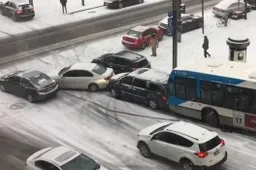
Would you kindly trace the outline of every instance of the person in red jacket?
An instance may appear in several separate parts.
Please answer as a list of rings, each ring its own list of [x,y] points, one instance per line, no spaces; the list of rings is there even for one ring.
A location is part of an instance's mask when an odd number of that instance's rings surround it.
[[[66,4],[67,4],[67,0],[60,0],[60,2],[62,6],[63,15],[65,13],[67,13],[67,9]]]

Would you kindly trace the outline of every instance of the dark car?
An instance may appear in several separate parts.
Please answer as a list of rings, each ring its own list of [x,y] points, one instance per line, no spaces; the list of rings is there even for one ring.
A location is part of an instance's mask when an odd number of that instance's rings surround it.
[[[256,10],[256,0],[249,0],[247,1],[249,5],[250,4],[251,5],[251,9]]]
[[[20,19],[30,19],[34,18],[35,14],[33,6],[27,1],[21,0],[10,0],[12,1],[7,1],[5,4],[1,3],[0,4],[0,11],[3,16],[7,16],[12,18],[13,21],[16,21]]]
[[[96,63],[113,69],[115,74],[126,72],[131,72],[139,68],[144,68],[142,67],[150,68],[151,66],[149,61],[144,56],[134,52],[125,50],[115,53],[109,53],[105,54],[98,58],[93,59],[92,63]]]
[[[191,14],[182,14],[181,19],[181,31],[182,33],[194,30],[202,27],[203,25],[203,21],[202,17],[197,15]],[[159,22],[158,26],[164,30],[165,32],[166,33],[167,33],[168,25],[168,17],[165,17],[164,19]]]
[[[144,0],[104,0],[104,6],[112,7],[116,7],[120,9],[124,7],[124,6],[128,6],[131,5],[144,3]]]
[[[59,88],[56,82],[50,78],[50,77],[43,73],[39,71],[35,70],[23,70],[21,71],[17,71],[7,75],[0,77],[0,87],[1,91],[6,92],[8,92],[14,94],[18,96],[25,97],[27,98],[29,102],[34,103],[32,102],[40,101],[55,95],[58,92]]]
[[[166,90],[168,78],[168,74],[163,73],[152,69],[146,68],[142,68],[130,73],[124,73],[118,74],[114,76],[110,79],[109,85],[109,89],[112,96],[116,98],[124,97],[137,103],[142,103],[146,104],[152,109],[162,108],[166,108],[168,107],[166,94]]]
[[[158,39],[158,41],[160,41],[162,40],[164,35],[164,31],[157,26],[136,26],[127,32],[122,38],[122,44],[126,47],[132,49],[144,49],[148,46],[152,35],[155,34]]]

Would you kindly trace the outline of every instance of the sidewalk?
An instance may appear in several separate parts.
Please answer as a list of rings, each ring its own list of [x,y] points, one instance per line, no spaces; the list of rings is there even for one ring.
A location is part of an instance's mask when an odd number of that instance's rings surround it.
[[[109,9],[103,5],[103,0],[85,0],[85,6],[81,6],[81,0],[68,0],[67,4],[68,14],[62,14],[61,4],[60,4],[59,0],[34,0],[34,4],[36,16],[33,20],[27,21],[13,22],[10,18],[0,15],[0,39],[1,39],[31,31],[38,30],[59,25],[63,24],[70,23],[97,16],[106,14],[107,13],[112,13],[129,8],[135,8],[139,6],[151,3],[159,2],[165,0],[145,0],[145,3],[128,7],[121,9]],[[0,1],[4,3],[8,0]]]

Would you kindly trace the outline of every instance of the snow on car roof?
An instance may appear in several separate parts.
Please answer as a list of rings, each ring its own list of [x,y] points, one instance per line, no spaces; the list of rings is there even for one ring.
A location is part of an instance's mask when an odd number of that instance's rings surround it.
[[[52,162],[53,162],[59,166],[61,166],[66,163],[73,159],[79,155],[81,154],[77,152],[65,147],[61,146],[59,147],[57,147],[45,153],[41,156],[41,159],[48,160]]]
[[[224,9],[224,10],[228,8],[231,4],[239,2],[236,0],[222,0],[221,2],[216,5],[215,4],[215,8]]]
[[[21,5],[30,4],[28,0],[10,0],[10,2],[13,2],[17,5]]]
[[[148,27],[146,26],[137,26],[133,28],[131,29],[135,31],[141,32],[145,31]]]
[[[175,122],[170,125],[164,129],[168,131],[173,131],[175,132],[183,135],[193,139],[195,141],[199,143],[203,143],[209,140],[218,135],[217,133],[209,130],[200,126],[188,122],[180,121],[179,122]]]
[[[76,63],[72,65],[69,70],[85,70],[92,71],[95,67],[97,64],[93,63]]]
[[[169,76],[169,75],[163,72],[158,71],[153,69],[146,68],[142,68],[140,69],[136,69],[138,70],[134,71],[128,75],[141,79],[146,80],[148,80],[153,82],[157,82],[162,84],[166,84],[168,80]]]
[[[132,61],[140,60],[140,59],[144,58],[142,55],[135,53],[131,51],[129,51],[123,50],[125,51],[121,51],[115,54],[116,55],[126,59],[128,59]]]

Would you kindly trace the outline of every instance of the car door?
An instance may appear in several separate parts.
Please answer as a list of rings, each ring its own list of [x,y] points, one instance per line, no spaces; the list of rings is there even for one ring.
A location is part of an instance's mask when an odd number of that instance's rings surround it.
[[[168,148],[167,146],[166,151],[168,154],[168,159],[173,160],[171,161],[179,162],[180,158],[185,154],[191,155],[192,154],[193,156],[194,152],[192,148],[191,150],[191,146],[193,145],[193,142],[190,141],[179,135],[169,132],[169,137],[166,142],[168,143]]]
[[[127,77],[122,78],[119,83],[119,88],[121,96],[123,96],[131,100],[133,99],[132,89],[133,77],[129,76],[125,76]]]
[[[41,170],[62,170],[60,168],[54,165],[53,164],[43,160],[39,160],[35,162],[36,169],[37,168],[39,168]]]
[[[148,93],[147,88],[147,81],[145,80],[140,79],[136,78],[135,78],[133,82],[132,90],[133,96],[133,100],[140,103],[147,103],[147,99],[146,97]]]
[[[127,68],[128,67],[129,67],[128,63],[129,64],[126,59],[118,57],[115,57],[114,60],[115,74],[117,74],[121,73],[126,72]]]
[[[4,14],[8,16],[10,16],[11,12],[11,2],[9,1],[5,3],[5,8],[3,8],[4,10]]]
[[[170,132],[160,132],[158,133],[153,136],[148,144],[149,148],[150,148],[151,152],[162,157],[169,159],[170,157],[169,158],[168,147],[169,147],[168,140],[171,136],[169,133]]]
[[[20,79],[21,81],[20,77],[14,76],[9,78],[8,78],[7,82],[8,82],[6,89],[11,93],[16,95],[20,95]]]
[[[76,78],[77,88],[84,89],[88,89],[89,84],[94,81],[96,81],[99,77],[94,76],[91,72],[83,70],[76,70]]]
[[[21,96],[26,97],[28,93],[31,94],[31,92],[35,91],[35,87],[30,83],[30,81],[24,78],[21,78],[20,87],[20,94]]]
[[[183,27],[183,32],[187,32],[187,31],[191,30],[192,25],[193,21],[192,18],[191,18],[185,17],[187,18],[184,18],[182,22],[183,24],[182,23]]]
[[[62,75],[62,79],[57,83],[59,84],[61,88],[76,88],[78,87],[77,78],[77,71],[75,70],[71,70],[66,72]]]
[[[115,67],[114,59],[115,59],[112,55],[111,57],[107,57],[106,60],[105,58],[103,62],[105,67],[111,68],[115,71],[116,68]]]
[[[148,29],[146,30],[142,33],[142,34],[144,41],[146,44],[147,45],[149,45],[151,34],[150,35],[150,30]]]

